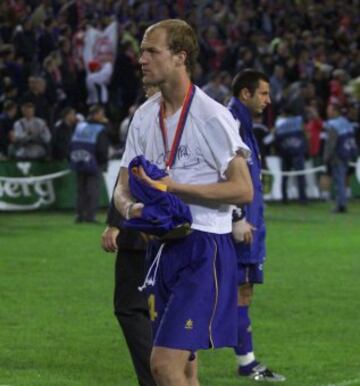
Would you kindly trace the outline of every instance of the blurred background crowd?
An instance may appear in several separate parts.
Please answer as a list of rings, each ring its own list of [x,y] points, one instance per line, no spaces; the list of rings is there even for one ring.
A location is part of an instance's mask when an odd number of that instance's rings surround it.
[[[302,117],[303,129],[307,139],[306,157],[313,158],[317,164],[321,163],[322,134],[328,104],[335,104],[354,127],[357,141],[360,141],[359,119],[360,89],[360,1],[329,0],[325,2],[300,0],[224,0],[220,1],[154,0],[143,1],[133,0],[75,1],[53,0],[2,0],[0,7],[0,159],[14,159],[61,160],[67,158],[70,140],[77,122],[86,118],[92,104],[103,105],[105,113],[100,120],[106,125],[110,143],[109,158],[118,158],[122,154],[129,118],[138,104],[144,100],[138,57],[142,35],[149,25],[161,19],[176,17],[186,19],[197,30],[200,46],[200,53],[194,80],[204,91],[224,105],[231,97],[231,80],[236,73],[249,67],[261,70],[270,78],[272,104],[256,122],[255,126],[264,156],[278,152],[272,137],[278,117],[284,114]],[[116,47],[112,56],[102,50],[102,56],[87,61],[84,53],[88,31],[103,31],[115,25]]]

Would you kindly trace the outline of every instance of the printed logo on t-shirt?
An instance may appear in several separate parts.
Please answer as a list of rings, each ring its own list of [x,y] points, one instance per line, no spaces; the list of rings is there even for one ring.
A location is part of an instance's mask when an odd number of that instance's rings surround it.
[[[181,145],[178,149],[176,155],[175,162],[171,169],[188,169],[200,164],[201,153],[199,148],[195,148],[195,152],[191,151],[190,147],[187,145]],[[156,164],[161,167],[165,162],[165,152],[162,152],[155,161]]]

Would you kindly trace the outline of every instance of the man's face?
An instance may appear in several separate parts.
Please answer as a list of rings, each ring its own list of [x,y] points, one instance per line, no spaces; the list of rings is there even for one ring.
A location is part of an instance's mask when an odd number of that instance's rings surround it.
[[[72,125],[76,123],[77,121],[76,112],[73,110],[71,110],[66,116],[66,120],[68,123],[68,124]]]
[[[21,109],[23,116],[28,119],[32,119],[34,116],[34,111],[35,111],[33,106],[27,105],[23,105]]]
[[[8,113],[8,114],[10,118],[14,118],[16,116],[17,112],[17,107],[13,107]]]
[[[327,114],[327,118],[331,119],[337,117],[338,113],[337,111],[331,103],[327,106],[326,112]]]
[[[143,75],[143,84],[149,86],[158,86],[170,79],[173,72],[174,72],[176,65],[176,55],[171,52],[168,47],[166,32],[163,28],[158,28],[145,33],[144,37],[141,44],[141,55],[139,61]]]
[[[35,78],[34,77],[30,77],[28,82],[29,88],[32,92],[35,92],[36,91],[37,83]]]
[[[245,101],[246,106],[247,106],[254,115],[256,114],[260,114],[263,112],[267,105],[271,103],[270,96],[270,90],[269,83],[266,82],[262,80],[259,80],[259,82],[258,86],[255,90],[253,95],[249,97],[247,101]]]
[[[105,122],[103,121],[107,118],[105,118],[105,114],[104,110],[100,109],[102,110],[100,110],[96,113],[93,116],[93,120],[97,122]]]

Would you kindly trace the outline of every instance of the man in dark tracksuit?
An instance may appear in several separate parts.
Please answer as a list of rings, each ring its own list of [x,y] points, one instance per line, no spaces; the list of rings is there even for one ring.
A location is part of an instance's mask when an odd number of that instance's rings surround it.
[[[84,222],[96,222],[96,213],[100,197],[101,177],[102,171],[106,170],[108,159],[108,152],[109,142],[106,130],[106,126],[107,120],[104,114],[104,108],[99,105],[93,105],[89,111],[89,116],[86,121],[78,123],[71,140],[70,149],[70,166],[76,173],[76,184],[77,188],[76,205],[76,217],[75,222],[79,223]]]
[[[108,211],[107,224],[108,224],[102,235],[101,246],[107,252],[116,252],[115,275],[114,306],[114,311],[125,337],[131,356],[138,380],[139,386],[156,386],[151,374],[150,367],[150,355],[152,347],[152,333],[147,301],[145,294],[137,289],[143,284],[144,276],[144,264],[146,244],[144,239],[139,232],[132,231],[121,227],[123,219],[114,206],[112,198]]]
[[[324,125],[327,131],[327,138],[325,142],[324,153],[324,162],[331,167],[332,178],[335,188],[336,204],[332,211],[335,213],[343,213],[347,212],[346,178],[349,162],[351,161],[355,162],[358,156],[358,148],[356,142],[355,134],[353,126],[347,118],[341,114],[341,106],[334,104],[329,104],[327,107],[327,115],[328,119]]]
[[[236,120],[240,121],[240,135],[251,151],[251,157],[248,164],[254,191],[254,197],[252,202],[243,206],[240,211],[236,209],[233,214],[233,235],[237,254],[238,268],[238,345],[235,349],[238,362],[238,372],[240,376],[246,376],[256,381],[280,382],[285,380],[284,376],[275,373],[262,364],[256,361],[253,349],[250,317],[248,311],[253,295],[253,287],[255,283],[259,284],[263,283],[263,266],[266,255],[265,241],[266,231],[264,220],[264,204],[261,177],[261,157],[253,129],[252,117],[261,113],[270,102],[269,81],[265,74],[251,69],[239,73],[234,79],[232,87],[233,91],[233,96],[228,107]]]
[[[294,115],[292,106],[285,105],[281,114],[275,121],[275,143],[281,160],[282,170],[286,172],[292,169],[296,171],[301,171],[305,169],[305,161],[307,149],[307,143],[303,127],[303,118],[299,115]],[[307,202],[306,189],[306,182],[304,174],[297,175],[297,180],[299,203],[304,204]],[[288,176],[284,175],[282,178],[282,202],[287,204],[288,200],[287,188]]]

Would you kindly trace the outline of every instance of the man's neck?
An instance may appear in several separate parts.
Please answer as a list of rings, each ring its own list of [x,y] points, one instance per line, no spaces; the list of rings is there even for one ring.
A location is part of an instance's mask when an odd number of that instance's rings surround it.
[[[240,103],[248,110],[251,115],[252,115],[251,109],[250,108],[246,100],[245,100],[241,98],[237,98]]]
[[[160,88],[162,96],[165,106],[165,116],[168,117],[177,112],[182,105],[190,84],[191,82],[188,76],[184,75],[171,82],[169,82],[161,86]]]

